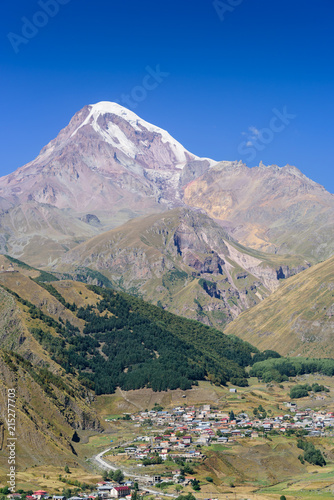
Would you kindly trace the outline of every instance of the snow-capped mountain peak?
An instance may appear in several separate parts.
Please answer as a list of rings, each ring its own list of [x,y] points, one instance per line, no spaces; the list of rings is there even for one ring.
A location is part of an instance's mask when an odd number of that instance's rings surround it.
[[[190,160],[198,160],[203,159],[208,160],[210,165],[217,163],[213,160],[199,157],[191,153],[186,149],[165,130],[142,119],[132,111],[114,102],[103,101],[89,105],[89,114],[79,126],[70,136],[74,137],[80,129],[86,125],[91,125],[96,132],[107,142],[132,158],[136,158],[137,154],[142,154],[141,150],[150,147],[151,140],[141,140],[139,146],[136,142],[136,135],[142,135],[146,132],[159,136],[161,142],[169,147],[174,157],[174,167],[181,168]],[[136,133],[133,141],[124,131],[122,125],[122,121],[126,122]],[[101,127],[102,118],[106,115],[113,115],[121,119],[121,122],[112,117]]]
[[[208,169],[217,162],[204,158],[200,158],[187,150],[166,131],[142,119],[133,112],[116,103],[103,101],[95,104],[87,105],[75,114],[68,125],[59,132],[58,136],[47,144],[36,159],[20,168],[12,174],[0,179],[0,195],[11,201],[15,205],[23,201],[34,201],[58,207],[79,210],[105,209],[110,203],[118,206],[120,198],[125,208],[138,206],[138,199],[144,199],[153,206],[170,203],[172,199],[182,204],[183,186]]]

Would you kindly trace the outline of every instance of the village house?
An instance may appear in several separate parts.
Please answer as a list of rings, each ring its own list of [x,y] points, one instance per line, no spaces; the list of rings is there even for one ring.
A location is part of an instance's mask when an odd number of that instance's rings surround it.
[[[182,439],[183,444],[188,445],[192,443],[192,437],[190,436],[184,436]]]
[[[122,498],[126,496],[131,494],[131,491],[129,487],[127,486],[116,486],[115,488],[114,486],[110,492],[110,497],[115,498]]]
[[[33,491],[32,498],[35,500],[39,500],[48,498],[49,496],[48,492],[43,490],[39,490],[34,492]]]
[[[98,493],[101,498],[108,498],[111,496],[111,492],[115,486],[115,483],[111,483],[111,482],[109,483],[105,483],[101,485],[98,485],[97,489]]]

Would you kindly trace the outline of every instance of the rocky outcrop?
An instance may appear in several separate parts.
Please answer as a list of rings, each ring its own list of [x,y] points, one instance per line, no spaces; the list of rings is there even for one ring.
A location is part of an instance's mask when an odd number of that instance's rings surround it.
[[[98,225],[101,223],[99,219],[96,215],[92,214],[86,214],[79,219],[86,223],[88,224],[97,225]]]
[[[277,279],[286,279],[297,274],[310,267],[310,264],[307,263],[307,264],[294,267],[290,268],[289,266],[280,266],[276,271]]]

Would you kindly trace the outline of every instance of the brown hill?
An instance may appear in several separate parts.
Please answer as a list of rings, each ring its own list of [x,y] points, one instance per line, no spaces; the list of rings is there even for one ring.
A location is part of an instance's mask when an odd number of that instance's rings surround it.
[[[78,454],[74,437],[75,431],[89,430],[97,432],[101,431],[101,424],[92,406],[95,398],[94,394],[82,385],[59,365],[52,358],[31,333],[31,328],[42,328],[46,326],[37,318],[33,319],[29,312],[29,306],[21,302],[27,300],[51,318],[75,321],[80,326],[79,320],[43,288],[29,278],[29,274],[35,277],[38,272],[21,269],[15,264],[12,272],[10,262],[1,255],[0,264],[5,270],[0,272],[0,307],[1,311],[0,328],[0,387],[1,431],[2,439],[0,450],[3,452],[8,433],[6,422],[7,392],[8,388],[15,389],[17,450],[18,462],[18,470],[42,462],[46,464],[61,465],[67,460],[81,462],[83,457]],[[6,453],[1,453],[0,466],[0,473],[8,472]],[[18,301],[14,295],[5,289],[19,292],[22,300]],[[50,326],[47,330],[56,338],[58,333]]]
[[[70,250],[54,268],[72,273],[76,278],[88,268],[105,276],[119,289],[138,295],[177,314],[219,327],[236,317],[242,311],[258,303],[278,287],[281,279],[292,275],[309,266],[303,258],[298,257],[270,255],[243,247],[230,238],[222,228],[204,213],[183,208],[178,208],[161,214],[135,219],[122,226],[95,237]]]

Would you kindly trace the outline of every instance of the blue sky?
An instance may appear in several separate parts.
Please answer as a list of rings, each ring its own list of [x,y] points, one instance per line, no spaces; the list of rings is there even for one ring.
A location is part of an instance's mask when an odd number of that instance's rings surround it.
[[[220,0],[215,4],[213,0],[172,0],[161,2],[153,0],[2,0],[0,7],[1,64],[0,86],[2,131],[0,135],[0,174],[4,175],[33,159],[44,145],[55,137],[82,106],[102,100],[119,101],[147,120],[166,129],[191,152],[218,160],[242,160],[252,167],[260,162],[282,166],[288,163],[297,166],[305,174],[334,192],[333,157],[334,85],[334,1],[327,0]],[[154,79],[149,75],[159,73]]]

